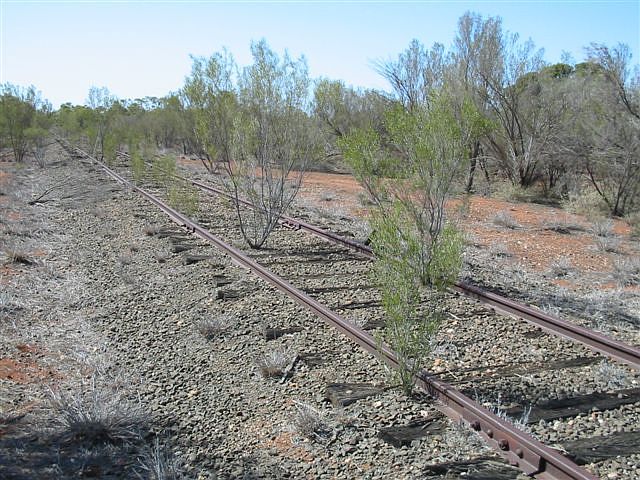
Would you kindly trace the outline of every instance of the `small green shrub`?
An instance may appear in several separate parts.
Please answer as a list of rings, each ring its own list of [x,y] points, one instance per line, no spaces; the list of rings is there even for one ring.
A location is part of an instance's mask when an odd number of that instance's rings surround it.
[[[119,143],[117,138],[114,134],[109,134],[104,137],[103,144],[103,152],[102,150],[103,160],[109,165],[114,165],[116,158],[116,154]]]
[[[176,169],[176,159],[167,155],[156,157],[153,163],[151,169],[153,180],[157,183],[165,186],[165,187],[169,185],[173,179]]]
[[[640,212],[634,212],[627,217],[627,221],[631,229],[630,236],[634,239],[640,239]]]
[[[592,220],[603,217],[609,214],[609,209],[606,204],[597,192],[589,189],[588,191],[576,193],[570,193],[568,199],[563,204],[565,209],[572,213],[585,216],[587,219]]]
[[[146,166],[143,158],[141,154],[136,150],[131,153],[130,160],[130,164],[133,177],[136,183],[141,183],[144,179],[146,172]]]
[[[199,196],[197,191],[182,182],[175,182],[169,187],[168,194],[168,203],[174,208],[187,215],[192,215],[198,212]]]
[[[445,226],[438,241],[431,245],[429,262],[419,262],[419,256],[425,253],[421,238],[410,226],[410,220],[403,217],[400,210],[396,209],[395,216],[376,215],[373,220],[374,230],[372,237],[372,244],[376,257],[372,276],[380,289],[385,316],[385,326],[382,336],[377,339],[381,345],[383,340],[397,352],[398,368],[392,373],[407,396],[412,393],[415,381],[414,375],[422,368],[424,361],[429,355],[432,344],[432,337],[440,323],[441,315],[436,301],[421,302],[422,276],[426,274],[432,287],[443,286],[458,274],[461,263],[460,252],[462,244],[462,236],[451,227]],[[420,265],[427,265],[427,272],[420,272]],[[435,290],[430,288],[427,293],[431,296],[435,295]]]

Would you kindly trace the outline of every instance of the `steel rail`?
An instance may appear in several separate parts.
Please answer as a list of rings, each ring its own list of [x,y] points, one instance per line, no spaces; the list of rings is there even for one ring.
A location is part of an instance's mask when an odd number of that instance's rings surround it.
[[[496,310],[504,314],[518,317],[535,326],[540,328],[549,333],[584,345],[592,350],[629,365],[635,369],[640,370],[640,348],[635,347],[613,339],[606,335],[574,324],[570,322],[478,287],[462,282],[458,282],[451,286],[453,290],[466,296],[473,298],[490,305]],[[282,215],[280,223],[288,227],[303,230],[335,243],[341,244],[373,259],[373,251],[369,246],[286,215]],[[198,181],[176,176],[204,190],[237,201],[233,196],[222,190]],[[254,204],[238,198],[238,202],[250,208],[254,208]]]
[[[492,306],[495,310],[503,314],[517,317],[549,333],[584,345],[594,351],[626,364],[635,369],[640,371],[640,348],[626,344],[601,333],[582,327],[553,315],[544,312],[473,285],[463,282],[457,282],[451,287],[454,291]],[[295,218],[282,214],[279,222],[286,227],[294,229],[301,229],[334,243],[341,244],[373,259],[373,252],[370,247],[355,240],[350,239]],[[201,189],[230,199],[250,208],[255,208],[254,204],[242,199],[237,199],[223,190],[198,181],[174,174],[176,178],[188,182]]]
[[[570,460],[486,409],[451,386],[423,369],[416,376],[416,383],[442,403],[440,409],[449,416],[457,420],[462,419],[511,464],[517,467],[527,474],[543,479],[556,479],[593,480],[597,477],[580,467]],[[277,288],[303,307],[308,309],[354,341],[367,351],[381,359],[394,368],[398,368],[399,363],[397,354],[385,344],[381,344],[371,335],[307,295],[247,256],[239,250],[229,245],[190,219],[163,202],[152,194],[138,187],[77,147],[73,146],[74,150],[100,165],[103,170],[120,183],[138,192],[168,215],[173,221],[188,231],[213,244],[226,253],[237,263],[243,266]]]

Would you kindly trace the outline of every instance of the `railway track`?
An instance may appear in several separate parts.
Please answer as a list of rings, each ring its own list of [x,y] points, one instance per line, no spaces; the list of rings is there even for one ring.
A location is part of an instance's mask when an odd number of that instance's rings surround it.
[[[640,370],[640,348],[616,340],[604,334],[575,324],[527,305],[515,301],[495,293],[487,291],[477,286],[462,282],[457,282],[452,286],[452,290],[491,306],[501,313],[519,318],[549,333],[583,344],[593,350],[617,361],[623,362],[636,370]],[[287,228],[305,231],[335,244],[343,245],[369,258],[373,258],[373,252],[371,247],[355,240],[340,235],[320,227],[287,215],[281,215],[280,224]],[[174,177],[186,182],[208,193],[237,201],[224,190],[174,173]],[[255,208],[250,202],[241,199],[237,200],[247,208]],[[128,158],[127,153],[119,152],[123,157]]]
[[[475,402],[435,376],[423,371],[418,377],[418,382],[423,388],[442,401],[444,410],[451,416],[462,419],[476,430],[511,462],[529,474],[534,474],[542,478],[595,478],[553,450],[547,447],[480,406]],[[137,187],[131,186],[167,214],[177,224],[222,249],[239,263],[266,280],[277,286],[280,290],[295,298],[298,303],[310,309],[370,352],[381,357],[392,366],[397,363],[394,352],[386,348],[379,349],[376,342],[372,336],[341,316],[336,314],[320,303],[271,272],[238,250],[230,246],[200,226],[165,204],[155,196]],[[106,172],[120,183],[131,185],[124,177],[102,165]],[[332,250],[328,253],[335,258],[340,259],[344,252],[340,250]],[[455,381],[460,385],[465,380],[458,377]],[[318,262],[323,253],[318,249],[317,256]],[[300,225],[293,223],[292,227],[303,229]],[[607,398],[599,400],[604,407]],[[633,391],[624,394],[632,395]],[[345,246],[351,246],[341,242]]]
[[[599,332],[576,325],[570,322],[528,306],[470,284],[458,282],[451,288],[456,292],[475,299],[494,308],[501,313],[517,317],[550,333],[582,344],[597,352],[613,359],[627,364],[636,370],[640,370],[640,348],[625,344]],[[373,259],[373,251],[369,246],[303,221],[283,214],[281,218],[281,224],[286,227],[305,231],[333,243],[345,246]],[[202,182],[178,176],[182,180],[190,183],[201,190],[236,201],[227,192]],[[250,202],[239,200],[246,208],[254,208]]]

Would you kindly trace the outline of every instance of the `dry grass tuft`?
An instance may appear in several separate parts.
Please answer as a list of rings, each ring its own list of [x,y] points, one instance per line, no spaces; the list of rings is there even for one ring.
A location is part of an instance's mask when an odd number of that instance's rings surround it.
[[[599,237],[609,237],[613,235],[613,220],[604,218],[606,219],[599,219],[593,222],[591,229],[591,232],[595,235]]]
[[[640,258],[633,257],[614,261],[614,267],[613,276],[620,287],[640,285]]]
[[[572,266],[570,260],[566,257],[563,256],[554,261],[550,264],[550,268],[549,270],[551,275],[555,277],[564,277],[568,275],[572,270]]]
[[[521,227],[519,223],[514,219],[512,215],[505,211],[500,211],[493,216],[492,221],[494,224],[510,229],[516,229]]]
[[[87,386],[83,384],[82,388],[64,391],[49,390],[49,402],[52,409],[55,413],[55,421],[62,429],[65,440],[69,442],[85,442],[90,444],[107,443],[132,443],[140,441],[148,427],[149,419],[141,404],[131,402],[116,388],[110,388],[97,386],[95,374]]]
[[[620,242],[617,238],[604,236],[596,236],[596,245],[597,249],[603,252],[616,253],[620,253]]]
[[[321,412],[317,409],[306,403],[294,400],[295,410],[291,421],[294,429],[298,434],[308,439],[320,442],[325,442],[329,437],[332,431]]]
[[[139,467],[144,473],[136,472],[137,478],[148,480],[177,480],[185,477],[179,464],[168,448],[161,446],[158,437],[155,437],[153,447],[149,448],[139,460]]]
[[[229,316],[217,316],[215,317],[209,317],[200,319],[196,325],[197,330],[208,340],[212,340],[228,329],[230,322]]]
[[[31,258],[27,253],[21,250],[12,248],[8,248],[4,250],[4,253],[10,263],[14,263],[21,264],[29,266],[36,264],[36,261]]]
[[[282,349],[275,349],[277,350],[272,350],[259,357],[255,362],[261,374],[266,378],[283,376],[288,366],[296,356]]]
[[[628,371],[622,367],[606,359],[604,359],[596,368],[594,372],[595,376],[597,382],[605,385],[607,389],[616,390],[630,387],[632,378]]]

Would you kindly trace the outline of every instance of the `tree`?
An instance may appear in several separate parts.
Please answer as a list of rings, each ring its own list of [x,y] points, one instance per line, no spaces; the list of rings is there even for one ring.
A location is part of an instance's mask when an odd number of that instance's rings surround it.
[[[28,131],[32,124],[37,113],[46,103],[42,98],[40,93],[32,86],[25,88],[7,83],[0,87],[1,94],[0,99],[0,136],[11,146],[13,153],[15,162],[22,162],[29,149],[29,139]]]
[[[309,90],[310,83],[306,62],[303,57],[293,61],[286,52],[281,60],[263,40],[250,46],[254,64],[244,68],[238,80],[239,113],[233,122],[234,132],[232,160],[225,163],[227,188],[236,199],[244,198],[252,202],[255,208],[248,211],[236,202],[236,210],[243,236],[251,248],[260,248],[276,225],[280,216],[288,209],[299,189],[304,172],[311,161],[317,157],[318,143],[309,113],[311,109]]]
[[[186,81],[182,94],[186,107],[193,113],[193,122],[192,127],[203,157],[203,163],[208,171],[215,171],[215,161],[230,163],[234,131],[234,123],[238,115],[238,103],[235,79],[237,67],[232,56],[226,49],[220,53],[216,53],[208,59],[201,57],[194,57],[191,75]]]
[[[105,86],[100,88],[94,86],[90,88],[86,102],[91,111],[86,127],[86,131],[90,144],[93,144],[92,153],[95,156],[99,150],[101,159],[104,159],[105,145],[109,151],[113,143],[113,139],[109,138],[111,123],[113,115],[109,113],[116,100],[116,99]]]
[[[31,125],[26,131],[26,137],[27,137],[31,152],[36,163],[40,168],[44,168],[46,163],[46,149],[49,141],[50,131],[53,121],[52,109],[51,104],[47,102],[43,102],[41,106],[36,112]]]
[[[361,91],[346,86],[343,81],[320,79],[316,84],[314,92],[314,113],[325,125],[332,135],[339,138],[357,128],[371,127],[378,130],[382,123],[384,111],[388,105],[388,100],[379,93],[372,90]]]
[[[376,256],[375,279],[381,291],[386,315],[385,338],[398,353],[400,362],[400,379],[407,394],[413,387],[413,377],[428,351],[429,338],[440,318],[433,293],[454,281],[461,265],[461,237],[453,226],[446,222],[444,206],[455,180],[467,165],[469,140],[482,122],[482,118],[469,99],[457,105],[446,92],[430,95],[429,106],[415,107],[410,111],[398,107],[387,115],[385,125],[389,137],[384,140],[373,130],[357,131],[342,138],[339,144],[356,177],[370,194],[376,208],[372,218],[373,233],[372,244]],[[421,295],[427,295],[428,310],[423,317],[419,315],[418,305]]]
[[[491,115],[488,101],[488,87],[486,82],[480,74],[479,65],[480,59],[484,56],[483,51],[490,49],[495,42],[501,27],[500,19],[490,17],[485,20],[478,14],[467,12],[458,20],[458,28],[453,47],[451,66],[448,70],[447,82],[450,88],[458,98],[471,100],[478,111],[487,118],[487,128],[485,132],[479,132],[478,136],[470,139],[472,143],[468,146],[469,154],[469,169],[465,189],[468,194],[473,191],[475,173],[478,166],[484,171],[487,182],[489,182],[489,175],[486,163],[487,158],[483,144],[488,138],[488,133],[493,129],[488,120]]]
[[[521,43],[517,34],[502,33],[500,20],[488,19],[485,31],[483,48],[478,51],[478,60],[471,65],[482,82],[482,88],[478,92],[498,126],[488,138],[488,148],[501,169],[513,183],[525,187],[532,186],[539,177],[540,159],[539,155],[540,146],[546,142],[545,129],[548,124],[543,106],[538,104],[530,104],[529,108],[538,105],[533,121],[529,121],[532,110],[525,112],[524,105],[526,97],[531,95],[530,83],[521,81],[528,75],[541,69],[544,64],[542,58],[543,50],[536,50],[532,40]],[[551,112],[552,117],[557,112]]]
[[[384,95],[374,90],[359,90],[346,86],[344,82],[325,79],[321,79],[316,82],[314,93],[314,115],[318,122],[324,140],[326,157],[338,157],[342,154],[336,144],[336,140],[356,129],[361,129],[370,127],[379,132],[383,131],[383,120],[384,114],[391,104],[390,100]]]
[[[629,49],[623,44],[613,48],[593,43],[587,50],[589,60],[577,66],[572,88],[573,93],[571,109],[575,116],[571,125],[571,134],[566,147],[582,164],[593,186],[608,207],[612,215],[622,216],[640,207],[640,107],[640,73],[636,68],[635,75],[631,74]]]
[[[429,51],[417,40],[413,39],[406,50],[398,55],[398,60],[378,61],[375,64],[376,71],[390,83],[398,100],[408,111],[413,111],[418,108],[422,108],[429,103],[432,93],[442,86],[445,69],[449,60],[442,44],[435,43]]]

